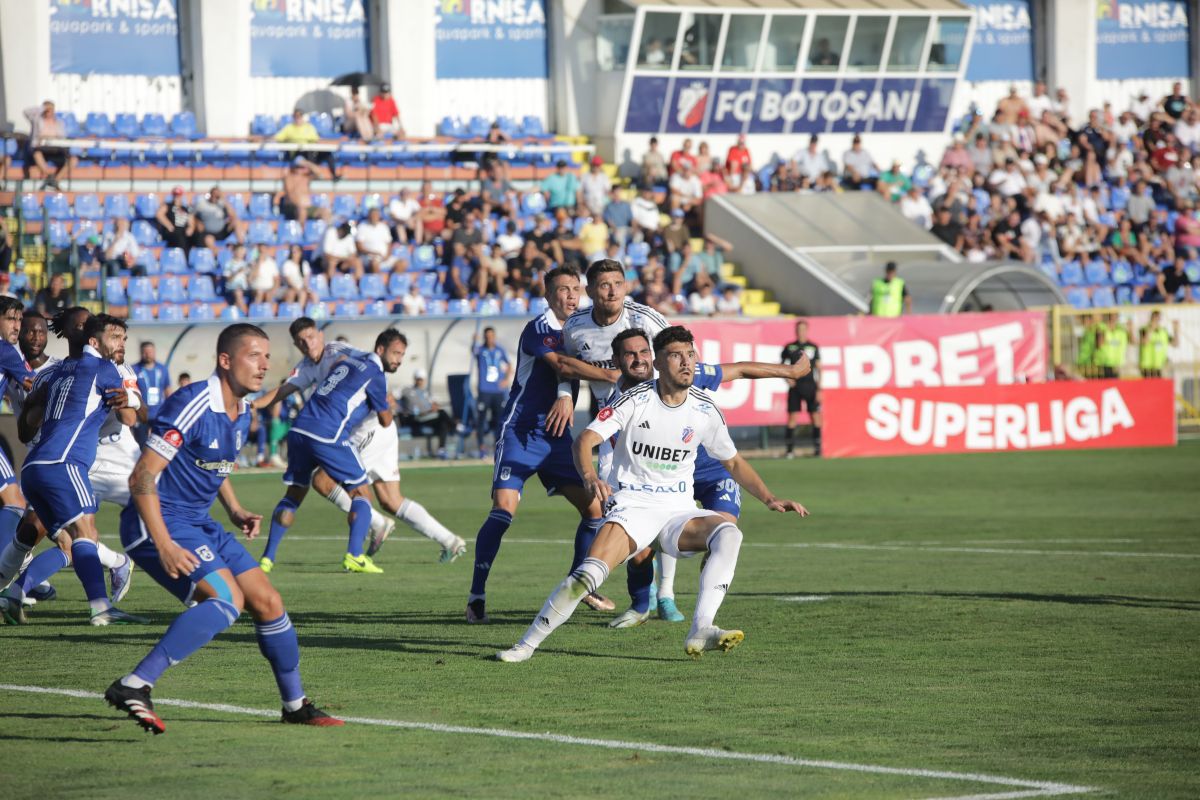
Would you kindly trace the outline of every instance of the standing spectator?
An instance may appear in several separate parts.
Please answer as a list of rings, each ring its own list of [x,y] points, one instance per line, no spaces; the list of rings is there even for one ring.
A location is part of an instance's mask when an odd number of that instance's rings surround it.
[[[1037,81],[1034,86],[1032,97],[1025,103],[1031,119],[1038,120],[1042,119],[1044,113],[1053,110],[1053,100],[1048,96],[1046,84],[1042,81]]]
[[[62,122],[57,118],[54,101],[46,100],[40,107],[35,106],[25,110],[24,114],[31,126],[29,141],[29,154],[43,180],[41,189],[61,189],[59,178],[66,179],[79,160],[65,147],[47,144],[48,140],[65,138],[65,130]]]
[[[843,183],[847,188],[856,189],[871,188],[874,184],[874,177],[878,174],[879,170],[872,157],[863,147],[861,137],[856,134],[852,140],[851,148],[847,150],[843,157],[844,172],[843,177]]]
[[[794,155],[793,161],[800,177],[808,179],[810,183],[814,182],[823,174],[833,168],[825,154],[819,148],[819,137],[814,133],[810,138],[808,146]]]
[[[653,190],[651,186],[645,184],[641,189],[639,195],[630,206],[633,220],[641,231],[652,234],[658,230],[660,223],[660,209],[653,197]]]
[[[785,435],[785,457],[790,460],[794,457],[795,432],[802,411],[807,411],[811,419],[814,456],[821,456],[822,415],[820,409],[821,396],[819,379],[820,375],[819,366],[820,362],[819,347],[808,339],[808,322],[800,319],[796,324],[796,340],[786,345],[782,351],[781,363],[795,365],[803,358],[807,358],[810,365],[810,372],[803,377],[789,382],[790,386],[787,401],[788,420]]]
[[[477,396],[476,431],[478,444],[483,458],[484,440],[488,431],[492,433],[494,445],[499,442],[499,430],[510,383],[511,363],[505,350],[497,344],[495,329],[489,326],[484,329],[482,345],[473,337],[472,344],[477,370]]]
[[[399,196],[390,201],[388,207],[388,215],[393,224],[393,233],[395,240],[403,244],[411,240],[419,241],[420,237],[416,233],[421,207],[410,188],[402,188]]]
[[[125,217],[116,217],[114,230],[105,234],[103,242],[105,269],[107,275],[115,276],[122,270],[133,270],[141,251],[140,247],[130,230],[130,220]]]
[[[752,174],[753,170],[751,155],[746,144],[746,138],[744,134],[739,134],[735,144],[729,148],[726,156],[725,163],[728,178],[727,182],[731,191],[736,192],[740,191],[744,180],[753,180]]]
[[[1179,339],[1179,320],[1173,320],[1173,332],[1169,332],[1161,323],[1161,311],[1155,310],[1151,314],[1148,325],[1142,328],[1139,333],[1139,369],[1143,378],[1161,378],[1168,359],[1168,349]]]
[[[354,238],[353,225],[348,221],[341,221],[337,224],[329,226],[325,232],[322,245],[323,271],[330,280],[338,273],[351,273],[356,281],[363,275],[363,264],[358,255],[358,248]]]
[[[283,302],[298,303],[304,306],[318,298],[308,287],[312,272],[310,263],[305,259],[303,248],[299,245],[290,245],[288,257],[281,269],[281,276],[283,291]]]
[[[239,226],[239,219],[231,204],[226,200],[220,187],[215,185],[195,204],[194,215],[203,225],[205,233],[214,237],[217,242],[223,241],[233,235],[237,242],[244,242],[244,236]]]
[[[183,248],[189,248],[195,229],[195,223],[190,210],[183,201],[184,190],[182,186],[175,186],[172,190],[171,197],[160,206],[156,214],[156,219],[161,233],[168,247]]]
[[[633,220],[633,211],[631,205],[623,197],[620,188],[614,186],[610,191],[610,197],[602,216],[603,220],[610,230],[614,238],[623,250],[630,237]]]
[[[250,272],[249,281],[249,287],[254,303],[270,303],[276,300],[280,286],[280,268],[267,246],[258,246],[255,262]]]
[[[161,405],[172,392],[169,376],[166,366],[158,363],[156,359],[156,347],[153,341],[143,341],[140,346],[140,361],[132,367],[137,379],[139,390],[147,408],[148,422],[153,422]]]
[[[666,161],[662,153],[658,148],[659,143],[656,137],[652,137],[649,141],[649,148],[643,156],[640,173],[640,187],[649,188],[667,183],[668,173]]]
[[[408,293],[403,296],[400,302],[404,315],[409,316],[416,316],[425,314],[427,310],[427,304],[425,298],[420,292],[417,283],[414,282],[410,285]]]
[[[284,174],[282,187],[274,199],[284,219],[298,221],[302,226],[306,223],[312,204],[310,190],[312,178],[319,176],[314,166],[306,159],[298,155],[292,159],[289,169]]]
[[[232,257],[226,263],[223,269],[223,289],[227,302],[233,305],[244,315],[248,314],[248,307],[246,301],[246,295],[249,291],[250,265],[247,260],[247,254],[245,245],[237,244],[233,250]]]
[[[603,159],[597,155],[592,157],[589,171],[580,178],[581,193],[583,204],[592,215],[597,218],[602,216],[612,190],[611,180],[603,168]]]
[[[543,180],[540,188],[546,197],[548,208],[552,211],[562,208],[574,210],[580,201],[580,182],[574,171],[568,171],[568,162],[560,159],[556,163],[556,168],[555,172]]]
[[[350,90],[350,98],[345,102],[344,112],[343,131],[350,136],[356,135],[364,142],[370,142],[374,135],[374,127],[371,117],[371,110],[362,100],[359,86],[352,86]]]
[[[673,152],[670,157],[668,170],[669,174],[673,174],[681,169],[685,163],[694,170],[696,166],[696,157],[691,151],[693,143],[691,138],[684,139],[679,150]]]
[[[34,307],[44,317],[48,319],[52,318],[65,309],[72,305],[71,292],[66,288],[63,274],[53,274],[50,279],[48,286],[38,291],[35,296]]]
[[[1160,104],[1163,111],[1174,120],[1179,120],[1183,115],[1188,106],[1188,99],[1182,90],[1182,84],[1178,82],[1173,83],[1171,93],[1163,98]]]
[[[886,262],[883,279],[878,278],[873,281],[870,302],[870,314],[879,317],[897,317],[904,313],[912,313],[912,299],[905,285],[905,281],[897,276],[897,266],[895,262]]]
[[[413,385],[402,390],[399,401],[401,424],[414,429],[421,427],[431,428],[438,441],[438,457],[445,457],[445,447],[447,436],[453,425],[451,418],[431,397],[426,385],[426,370],[419,368],[414,371]]]
[[[355,239],[357,249],[366,271],[379,272],[386,268],[392,244],[392,233],[387,224],[382,221],[380,209],[373,206],[368,212],[367,220],[358,225]]]
[[[385,83],[380,86],[380,92],[373,100],[370,115],[371,119],[379,133],[389,133],[400,139],[405,138],[405,131],[401,122],[399,112],[391,93],[389,84]]]

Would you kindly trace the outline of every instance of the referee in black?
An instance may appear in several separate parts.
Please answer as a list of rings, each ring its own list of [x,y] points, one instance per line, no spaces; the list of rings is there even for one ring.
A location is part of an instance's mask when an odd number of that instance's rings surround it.
[[[822,417],[819,398],[819,347],[807,339],[808,324],[804,319],[796,323],[796,340],[786,345],[782,350],[781,362],[785,364],[795,364],[803,357],[807,356],[811,364],[811,371],[801,378],[792,382],[787,397],[788,418],[785,438],[786,448],[785,458],[794,459],[794,445],[795,429],[798,423],[800,412],[805,409],[811,417],[814,454],[818,458],[821,454],[821,437]]]

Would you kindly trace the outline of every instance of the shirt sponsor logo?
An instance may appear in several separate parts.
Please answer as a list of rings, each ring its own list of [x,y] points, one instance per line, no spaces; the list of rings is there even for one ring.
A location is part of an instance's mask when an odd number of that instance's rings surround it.
[[[684,461],[692,451],[688,449],[680,449],[648,444],[636,440],[632,443],[631,450],[633,455],[652,460],[678,463]],[[686,431],[691,432],[690,428]]]
[[[216,472],[221,475],[231,475],[236,465],[235,461],[218,460],[214,461],[205,461],[201,459],[195,459],[194,462],[197,467],[206,471]]]

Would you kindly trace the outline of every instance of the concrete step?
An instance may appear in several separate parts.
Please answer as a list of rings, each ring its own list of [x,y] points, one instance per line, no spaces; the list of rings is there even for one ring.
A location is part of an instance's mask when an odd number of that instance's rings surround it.
[[[775,302],[766,302],[754,304],[743,304],[743,312],[745,316],[752,317],[773,317],[781,315],[781,307],[779,303]]]

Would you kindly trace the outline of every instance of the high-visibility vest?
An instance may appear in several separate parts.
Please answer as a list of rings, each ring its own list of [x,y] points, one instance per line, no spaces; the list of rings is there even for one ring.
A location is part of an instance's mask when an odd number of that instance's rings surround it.
[[[1076,362],[1077,366],[1088,367],[1095,366],[1095,361],[1097,353],[1097,336],[1099,328],[1096,324],[1091,324],[1084,328],[1083,336],[1080,340]]]
[[[1123,366],[1128,345],[1128,331],[1120,325],[1104,327],[1104,341],[1099,356],[1098,363],[1102,366],[1118,369]]]
[[[872,286],[871,314],[880,317],[896,317],[901,315],[903,306],[904,280],[897,277],[889,281],[879,278],[874,280]]]
[[[1166,365],[1168,348],[1170,341],[1170,336],[1166,328],[1160,327],[1153,329],[1147,327],[1142,330],[1142,341],[1139,348],[1139,369],[1144,370],[1161,370]]]

